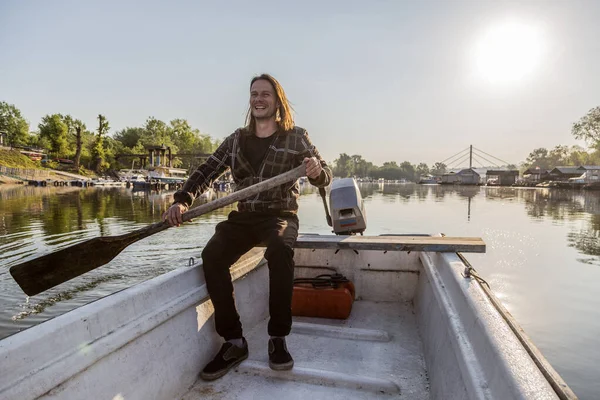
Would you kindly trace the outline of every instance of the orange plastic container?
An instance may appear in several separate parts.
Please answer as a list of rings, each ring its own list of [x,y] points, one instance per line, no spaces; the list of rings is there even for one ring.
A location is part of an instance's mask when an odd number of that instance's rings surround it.
[[[338,288],[314,288],[311,284],[299,283],[294,285],[292,301],[292,315],[299,316],[340,319],[347,319],[350,314],[354,300],[355,292],[354,285],[349,281],[344,283],[340,283]]]

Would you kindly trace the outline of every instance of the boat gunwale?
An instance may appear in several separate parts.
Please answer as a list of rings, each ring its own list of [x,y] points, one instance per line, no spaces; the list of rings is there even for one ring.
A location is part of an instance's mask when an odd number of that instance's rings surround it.
[[[421,252],[421,259],[426,273],[431,280],[431,273],[437,274],[444,273],[447,278],[442,278],[438,285],[443,285],[442,290],[449,298],[460,320],[463,320],[464,312],[459,304],[454,304],[452,297],[460,296],[475,317],[475,323],[481,327],[483,336],[494,353],[504,363],[506,373],[511,377],[516,390],[521,394],[526,393],[527,381],[531,376],[525,374],[519,377],[514,373],[525,366],[521,363],[515,367],[507,358],[512,357],[518,357],[522,360],[530,360],[529,368],[539,372],[540,378],[546,383],[552,394],[561,399],[573,400],[577,397],[530,339],[529,344],[536,350],[541,360],[536,359],[507,320],[507,314],[495,306],[494,301],[499,302],[490,290],[486,290],[480,280],[474,277],[467,277],[461,272],[470,265],[460,253],[445,253]],[[511,335],[514,339],[514,349],[522,348],[523,355],[508,354],[503,347]],[[493,376],[478,380],[474,384],[487,388],[493,378]],[[471,398],[493,398],[492,393],[474,395],[480,390],[476,389],[471,392]],[[540,367],[539,362],[549,367],[554,373],[554,377],[559,377],[556,381]],[[501,335],[494,327],[500,328],[503,324],[507,330],[510,336],[503,335],[501,340],[497,338]],[[525,332],[511,315],[510,318],[515,327]],[[475,342],[471,336],[468,341],[470,346]],[[501,320],[494,319],[494,314],[498,315]],[[435,261],[436,256],[440,258],[442,262]],[[557,390],[558,385],[566,390]],[[448,282],[448,276],[454,277]],[[451,334],[451,339],[458,339]],[[479,356],[476,349],[474,356]],[[459,346],[456,340],[453,345]],[[460,322],[464,327],[464,320]],[[486,314],[491,317],[486,319]]]
[[[194,286],[194,282],[186,277],[190,274],[194,275],[194,267],[201,268],[200,264],[191,268],[182,267],[102,298],[8,337],[0,340],[0,353],[5,359],[18,358],[22,350],[32,346],[40,347],[40,336],[68,331],[73,327],[82,326],[82,321],[87,324],[87,331],[81,329],[80,336],[87,336],[86,341],[76,347],[67,342],[52,347],[52,355],[46,358],[44,363],[33,369],[22,367],[0,375],[0,398],[26,398],[33,393],[35,398],[42,396],[121,348],[190,307],[201,303],[209,299],[203,276]],[[110,329],[103,328],[98,316],[103,313],[111,313],[113,309],[123,310],[119,305],[158,291],[173,292],[165,287],[170,285],[181,286],[190,286],[187,290],[165,304],[160,304],[160,299],[147,300],[153,305],[147,312],[140,314],[134,311],[136,304],[132,305],[130,310],[123,313],[121,320]],[[264,249],[256,248],[245,254],[231,269],[232,280],[235,281],[266,264],[264,257]],[[87,358],[78,357],[83,350],[95,356]],[[40,382],[31,386],[27,381],[33,378]],[[27,360],[19,359],[20,364],[27,364]]]

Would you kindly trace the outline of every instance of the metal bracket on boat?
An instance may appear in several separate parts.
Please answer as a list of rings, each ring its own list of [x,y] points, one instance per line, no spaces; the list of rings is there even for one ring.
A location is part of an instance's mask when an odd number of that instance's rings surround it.
[[[483,283],[489,287],[489,284],[482,278],[476,273],[476,271],[468,261],[461,253],[457,252],[457,255],[461,260],[465,266],[465,268],[461,274],[465,279],[469,279],[474,278],[480,282],[481,283]],[[443,233],[440,233],[440,236],[444,237],[447,236]]]
[[[485,285],[489,288],[490,287],[488,283],[485,279],[478,275],[477,271],[474,268],[462,254],[457,252],[457,255],[461,260],[465,266],[464,270],[461,274],[464,278],[468,279],[473,278],[477,280],[480,284],[484,284]]]
[[[188,261],[188,266],[190,267],[195,265],[195,261],[194,257],[190,257]]]

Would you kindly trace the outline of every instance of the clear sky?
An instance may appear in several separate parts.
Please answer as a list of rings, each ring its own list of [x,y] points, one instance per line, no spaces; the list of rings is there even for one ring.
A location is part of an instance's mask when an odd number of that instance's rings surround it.
[[[43,115],[57,112],[70,114],[93,127],[98,112],[107,115],[113,131],[143,124],[148,115],[164,120],[183,117],[204,133],[221,139],[243,123],[251,76],[266,71],[281,81],[296,111],[296,124],[306,128],[326,160],[333,161],[339,153],[359,154],[378,165],[386,161],[437,162],[471,145],[509,162],[521,163],[533,148],[578,144],[570,134],[571,124],[600,103],[600,1],[457,1],[220,1],[1,1],[0,6],[0,99],[19,106],[34,131]]]

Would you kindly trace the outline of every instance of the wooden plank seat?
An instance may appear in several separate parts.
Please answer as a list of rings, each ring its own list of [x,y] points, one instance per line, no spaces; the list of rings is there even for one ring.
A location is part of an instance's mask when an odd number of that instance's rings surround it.
[[[300,234],[294,247],[298,249],[340,249],[363,250],[402,251],[453,252],[476,253],[486,253],[486,244],[481,238],[475,237],[438,237],[422,235],[392,235],[370,236],[348,236],[334,235]]]

